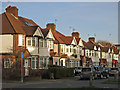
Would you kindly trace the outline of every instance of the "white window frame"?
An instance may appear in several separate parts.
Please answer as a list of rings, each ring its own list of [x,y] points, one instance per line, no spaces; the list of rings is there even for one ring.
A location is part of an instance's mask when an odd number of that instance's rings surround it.
[[[38,38],[36,37],[27,37],[27,46],[31,46],[36,47],[34,46],[38,46]],[[35,45],[33,45],[33,38],[35,41]],[[30,45],[28,43],[28,42],[30,39],[31,43]]]
[[[4,68],[12,68],[13,62],[12,58],[6,58],[2,59],[4,60]]]
[[[24,46],[25,44],[25,39],[24,35],[18,35],[18,43],[19,41],[18,46]]]
[[[48,57],[46,57],[40,56],[39,58],[39,69],[47,69],[48,67]],[[42,58],[42,62],[44,65],[45,62],[45,66],[43,65],[41,68],[41,59],[40,58]],[[46,64],[45,61],[45,57],[46,59]]]
[[[32,57],[31,60],[31,64],[33,65],[32,60],[33,62],[32,58],[34,58],[34,63],[35,61],[34,65],[35,63],[35,67],[33,69],[33,66],[31,66],[33,70],[34,69],[35,69],[39,68],[37,66],[38,62],[37,64],[38,60],[37,58],[39,57]]]

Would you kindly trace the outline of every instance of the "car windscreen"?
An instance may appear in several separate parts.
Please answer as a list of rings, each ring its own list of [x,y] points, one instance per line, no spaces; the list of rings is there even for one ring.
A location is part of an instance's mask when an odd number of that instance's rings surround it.
[[[75,69],[82,69],[79,67],[75,67]]]
[[[82,68],[82,72],[86,72],[91,71],[91,68]]]
[[[118,70],[118,68],[111,68],[111,70]]]
[[[95,70],[101,70],[101,68],[99,67],[94,67]]]

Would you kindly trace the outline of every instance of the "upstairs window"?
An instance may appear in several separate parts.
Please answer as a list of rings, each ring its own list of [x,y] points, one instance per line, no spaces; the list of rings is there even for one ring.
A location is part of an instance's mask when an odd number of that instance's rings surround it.
[[[66,48],[66,52],[68,53],[68,48]]]
[[[32,46],[35,46],[35,37],[32,37]]]
[[[89,51],[89,56],[91,56],[91,51]]]
[[[29,37],[27,38],[28,46],[37,46],[37,42],[38,42],[37,38],[33,37]]]
[[[88,56],[88,51],[86,51],[86,56]]]
[[[72,52],[72,48],[70,46],[70,52]]]
[[[76,53],[76,49],[73,49],[73,52]]]
[[[43,39],[40,39],[40,47],[43,47]]]
[[[61,47],[61,53],[63,53],[63,47]]]
[[[17,45],[21,46],[24,46],[24,35],[19,35],[19,44]]]
[[[53,41],[51,39],[49,42],[49,49],[51,49],[52,51],[53,47]]]
[[[47,47],[47,40],[45,40],[44,43],[44,47]]]
[[[31,46],[31,37],[28,37],[28,45]]]

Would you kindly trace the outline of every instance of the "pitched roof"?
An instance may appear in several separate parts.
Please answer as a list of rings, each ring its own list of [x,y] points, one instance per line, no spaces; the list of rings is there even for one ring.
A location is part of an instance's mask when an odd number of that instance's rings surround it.
[[[73,39],[73,37],[71,36],[66,36],[64,39],[65,44],[71,44]]]
[[[116,48],[118,47],[112,46],[112,48],[115,54],[119,54],[119,50]]]
[[[29,34],[33,34],[34,29],[35,31],[35,26],[38,26],[35,22],[30,19],[25,18],[21,17],[20,16],[16,17],[12,14],[7,12],[5,12],[0,15],[1,17],[2,15],[2,33],[0,34],[25,34],[25,35]]]
[[[41,28],[42,33],[44,36],[45,37],[48,35],[49,29],[46,28],[44,29]]]
[[[33,35],[36,30],[39,26],[24,26],[22,27],[26,34],[27,35]]]
[[[81,38],[75,38],[77,42],[77,46],[78,45]]]
[[[85,44],[86,48],[91,50],[95,50],[94,49],[95,44],[93,42],[89,41],[86,43]]]
[[[53,35],[55,39],[55,42],[53,43],[60,43],[64,44],[66,42],[62,41],[65,39],[63,39],[65,36],[57,31],[56,30],[52,31],[54,30],[51,30]]]
[[[24,17],[18,16],[18,18],[25,26],[29,26],[27,25],[28,23],[31,24],[31,26],[39,26],[31,19],[29,19]],[[26,22],[27,22],[27,23],[26,24]]]

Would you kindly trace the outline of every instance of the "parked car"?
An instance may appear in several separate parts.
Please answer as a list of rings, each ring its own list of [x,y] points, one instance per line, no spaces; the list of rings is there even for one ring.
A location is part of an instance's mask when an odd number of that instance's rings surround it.
[[[75,67],[74,72],[74,74],[75,76],[80,74],[82,69],[82,67]]]
[[[109,72],[111,69],[111,67],[105,67],[105,70]]]
[[[109,73],[108,69],[107,71],[105,67],[97,66],[93,67],[95,68],[97,76],[97,78],[105,78],[103,77],[108,78],[109,78]]]
[[[94,68],[90,67],[86,68],[82,68],[81,74],[80,75],[80,79],[90,79],[90,73],[92,75],[92,79],[93,79],[97,78],[96,73]]]
[[[116,67],[113,68],[112,67],[109,73],[111,75],[113,75],[117,73],[120,75],[120,68]]]

